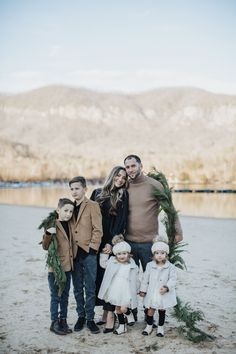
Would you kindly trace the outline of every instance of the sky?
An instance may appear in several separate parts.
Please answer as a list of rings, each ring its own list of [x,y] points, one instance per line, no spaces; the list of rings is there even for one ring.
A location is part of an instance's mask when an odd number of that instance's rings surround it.
[[[185,86],[199,87],[216,93],[236,94],[236,0],[230,0],[39,0],[0,0],[0,93],[15,93],[29,90],[47,85],[56,84],[78,87],[83,87],[101,91],[138,92],[162,87]]]

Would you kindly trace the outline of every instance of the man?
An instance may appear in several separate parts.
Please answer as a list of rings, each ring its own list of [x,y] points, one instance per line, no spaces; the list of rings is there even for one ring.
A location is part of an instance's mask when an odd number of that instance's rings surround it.
[[[129,155],[125,158],[124,163],[130,182],[128,190],[129,194],[129,204],[128,225],[126,239],[130,244],[133,257],[137,265],[141,262],[143,270],[144,272],[146,268],[146,264],[151,260],[152,255],[151,250],[153,238],[158,234],[158,216],[157,212],[159,205],[158,200],[153,196],[153,192],[156,188],[163,192],[163,187],[161,183],[150,177],[144,175],[142,171],[143,165],[142,167],[141,159],[136,155]],[[178,244],[183,238],[182,231],[178,216],[176,217],[176,234],[175,239]]]

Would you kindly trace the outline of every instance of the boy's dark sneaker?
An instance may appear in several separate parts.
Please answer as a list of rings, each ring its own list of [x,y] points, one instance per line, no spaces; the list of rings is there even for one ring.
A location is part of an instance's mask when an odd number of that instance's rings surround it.
[[[60,325],[64,332],[65,331],[68,335],[68,333],[72,333],[72,329],[70,328],[69,327],[67,323],[67,320],[65,319],[60,319],[59,321]]]
[[[64,331],[59,322],[59,320],[54,320],[56,321],[52,321],[50,328],[50,332],[51,331],[58,335],[64,335],[68,334]]]
[[[83,329],[85,322],[85,318],[83,317],[79,317],[74,327],[74,331],[81,331]]]
[[[100,332],[100,331],[99,327],[95,324],[94,320],[89,320],[91,321],[87,321],[87,328],[92,332],[90,333],[96,334]]]

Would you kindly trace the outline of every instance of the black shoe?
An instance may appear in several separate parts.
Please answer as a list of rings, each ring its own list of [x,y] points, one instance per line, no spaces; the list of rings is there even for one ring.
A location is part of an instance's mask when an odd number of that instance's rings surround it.
[[[81,331],[83,329],[85,322],[85,318],[83,317],[79,317],[74,327],[74,331]]]
[[[50,328],[50,332],[51,331],[58,335],[65,335],[67,334],[63,329],[60,324],[58,320],[54,320],[56,321],[52,321]]]
[[[165,336],[161,333],[157,333],[156,336],[160,337],[164,337]]]
[[[96,325],[104,325],[106,322],[107,321],[103,321],[101,320],[97,322],[96,321]]]
[[[92,332],[90,333],[96,334],[100,332],[100,331],[99,327],[95,324],[94,320],[89,320],[91,321],[87,321],[87,328]]]
[[[114,331],[114,327],[110,328],[104,328],[103,332],[104,334],[113,332]]]
[[[65,319],[60,319],[59,321],[60,325],[64,331],[68,334],[68,333],[72,333],[72,329],[70,328],[69,327],[67,323],[67,320]]]

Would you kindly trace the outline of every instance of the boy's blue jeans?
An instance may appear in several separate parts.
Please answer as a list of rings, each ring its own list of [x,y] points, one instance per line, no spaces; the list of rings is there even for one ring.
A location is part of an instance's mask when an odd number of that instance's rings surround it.
[[[89,254],[85,257],[78,257],[74,262],[74,270],[72,273],[72,278],[74,289],[74,294],[77,306],[76,309],[78,317],[84,317],[88,321],[94,320],[94,312],[96,296],[96,286],[97,264],[97,255]],[[83,294],[85,289],[85,295]]]
[[[70,289],[71,277],[71,272],[65,272],[67,279],[64,290],[60,298],[58,295],[58,287],[55,283],[55,277],[53,272],[48,272],[48,281],[50,292],[51,299],[50,303],[50,307],[51,319],[53,321],[57,320],[58,318],[62,319],[66,319],[67,318],[68,306],[69,293]],[[59,312],[59,308],[60,306],[60,310]]]

